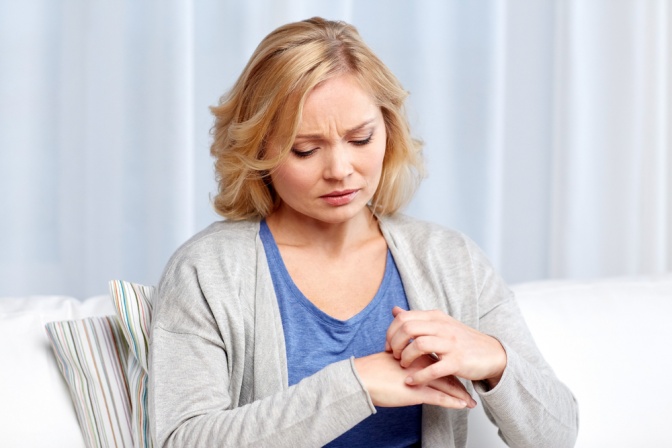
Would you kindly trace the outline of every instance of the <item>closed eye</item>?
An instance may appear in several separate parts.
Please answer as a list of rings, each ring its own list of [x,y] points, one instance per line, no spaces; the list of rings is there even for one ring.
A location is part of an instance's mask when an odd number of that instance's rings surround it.
[[[306,158],[313,154],[316,150],[316,147],[315,149],[307,150],[299,150],[295,148],[290,149],[294,155],[300,158]]]
[[[372,134],[370,134],[367,138],[360,140],[351,140],[350,143],[354,144],[352,145],[363,146],[369,144],[372,140]]]

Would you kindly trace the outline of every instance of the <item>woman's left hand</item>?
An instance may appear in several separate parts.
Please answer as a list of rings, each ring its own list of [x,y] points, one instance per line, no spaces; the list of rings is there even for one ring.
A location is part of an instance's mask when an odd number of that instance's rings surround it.
[[[452,375],[474,381],[486,381],[490,389],[497,385],[505,369],[507,360],[506,353],[499,341],[493,337],[480,332],[437,310],[429,311],[412,310],[407,312],[396,306],[392,311],[395,318],[388,329],[386,340],[386,350],[391,351],[394,357],[399,360],[402,367],[410,366],[419,356],[437,354],[438,361],[407,377],[407,383],[414,385],[426,384],[435,379]]]

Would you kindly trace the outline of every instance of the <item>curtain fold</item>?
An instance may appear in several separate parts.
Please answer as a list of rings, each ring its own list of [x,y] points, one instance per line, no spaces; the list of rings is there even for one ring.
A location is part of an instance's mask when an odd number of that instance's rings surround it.
[[[669,237],[672,233],[670,217],[670,155],[672,148],[669,136],[671,127],[670,60],[671,27],[669,3],[664,1],[641,1],[608,3],[572,1],[558,4],[559,48],[557,52],[554,143],[554,208],[550,275],[560,277],[578,277],[659,272],[671,269]]]
[[[280,24],[317,15],[352,22],[409,91],[408,109],[415,134],[424,140],[429,175],[406,212],[465,232],[481,246],[508,281],[646,274],[672,270],[672,6],[665,0],[572,0],[447,2],[261,0],[246,2],[203,0],[88,2],[77,0],[0,1],[0,209],[0,295],[67,294],[81,298],[106,291],[107,280],[117,278],[155,285],[171,253],[187,238],[217,218],[209,202],[216,189],[209,149],[212,120],[208,109],[231,86],[259,41]]]

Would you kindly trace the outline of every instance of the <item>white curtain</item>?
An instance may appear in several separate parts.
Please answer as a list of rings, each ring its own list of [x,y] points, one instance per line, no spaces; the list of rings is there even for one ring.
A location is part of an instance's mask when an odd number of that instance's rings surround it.
[[[105,292],[108,279],[119,278],[155,285],[170,254],[188,237],[218,217],[212,212],[209,196],[216,191],[209,151],[211,119],[208,108],[232,85],[260,38],[282,23],[317,15],[351,22],[410,91],[409,110],[415,133],[425,141],[429,175],[406,213],[464,231],[482,247],[509,282],[551,278],[648,274],[672,270],[672,8],[667,0],[558,0],[400,1],[267,0],[249,1],[195,0],[90,2],[85,0],[0,0],[0,295],[65,294],[82,297]]]

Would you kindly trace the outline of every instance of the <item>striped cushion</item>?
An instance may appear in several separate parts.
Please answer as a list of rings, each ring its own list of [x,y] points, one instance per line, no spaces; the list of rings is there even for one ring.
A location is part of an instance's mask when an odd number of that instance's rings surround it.
[[[132,425],[135,443],[136,447],[148,448],[152,446],[148,423],[147,408],[147,374],[148,358],[149,330],[151,321],[152,303],[155,288],[122,281],[115,280],[109,282],[110,291],[122,329],[130,349],[127,370],[133,415]]]
[[[129,350],[116,316],[107,316],[68,321],[52,322],[46,324],[46,329],[60,369],[68,385],[85,442],[88,447],[127,447],[133,444],[131,429],[131,407],[127,381],[125,372]]]

